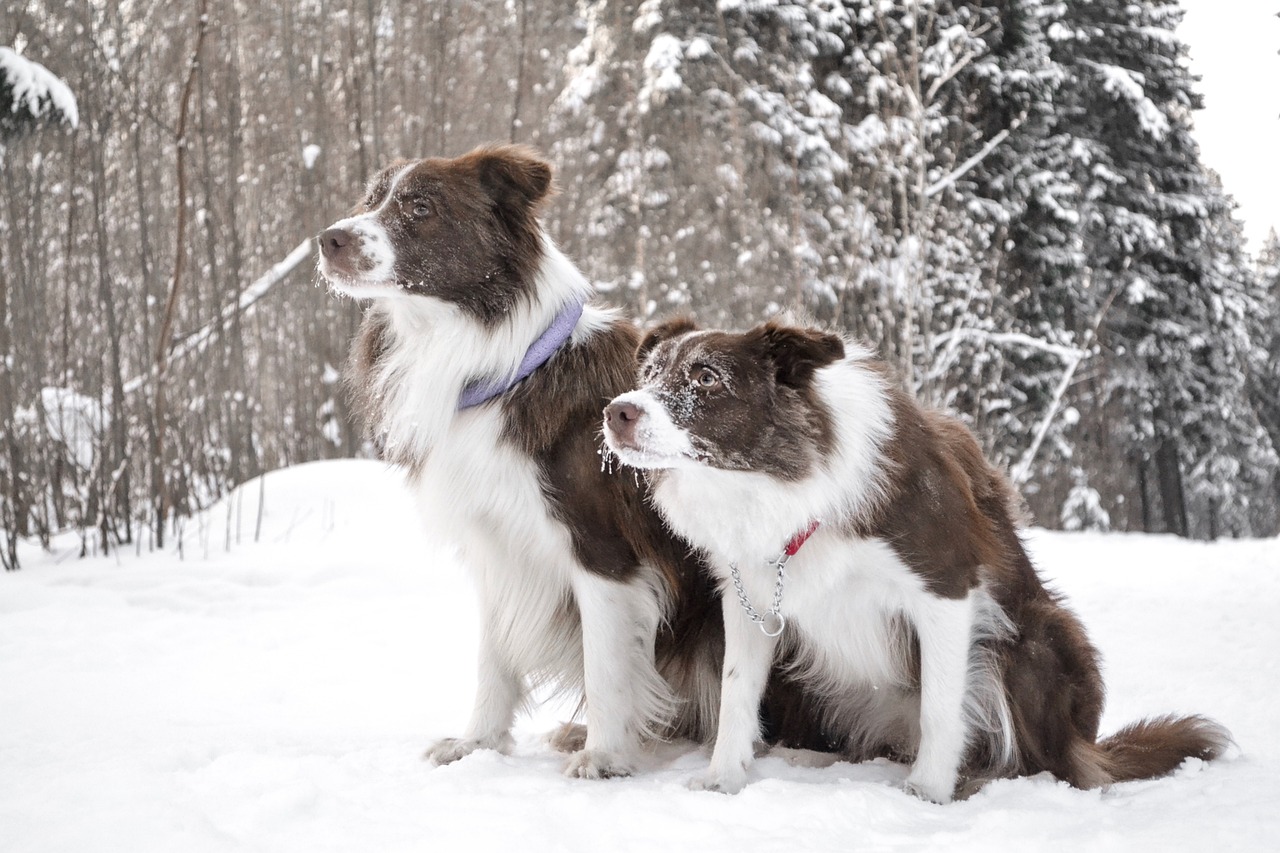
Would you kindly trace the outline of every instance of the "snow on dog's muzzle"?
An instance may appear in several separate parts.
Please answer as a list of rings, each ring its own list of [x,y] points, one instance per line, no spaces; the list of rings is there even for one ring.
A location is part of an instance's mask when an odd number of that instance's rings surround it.
[[[675,467],[694,456],[693,448],[687,433],[674,422],[663,403],[648,390],[637,390],[621,395],[613,400],[604,410],[604,435],[608,448],[625,464],[633,467],[654,469]]]

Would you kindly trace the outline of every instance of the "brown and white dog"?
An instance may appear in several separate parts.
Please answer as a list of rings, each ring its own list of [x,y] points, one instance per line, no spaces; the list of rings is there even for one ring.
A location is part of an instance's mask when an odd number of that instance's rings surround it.
[[[645,735],[671,732],[697,735],[714,715],[714,697],[697,689],[715,670],[719,648],[698,608],[708,600],[686,546],[667,534],[633,477],[615,475],[602,466],[598,446],[599,408],[633,381],[637,333],[632,325],[588,304],[591,285],[544,234],[536,214],[551,190],[551,167],[527,149],[505,146],[478,149],[462,157],[426,159],[394,165],[373,179],[356,213],[320,234],[320,272],[335,292],[370,302],[350,364],[356,399],[385,458],[408,468],[423,520],[439,541],[456,544],[477,585],[483,619],[478,684],[472,717],[463,737],[442,740],[427,751],[436,763],[452,762],[477,749],[508,749],[515,714],[538,682],[587,695],[586,748],[574,755],[565,772],[587,778],[630,773]],[[542,347],[543,363],[511,387],[531,352]]]
[[[478,587],[482,624],[478,685],[472,717],[463,737],[439,741],[427,753],[437,764],[454,761],[477,749],[507,749],[513,720],[533,685],[547,683],[586,698],[586,746],[571,758],[565,772],[585,778],[630,773],[646,735],[708,738],[714,730],[723,632],[712,586],[688,546],[668,533],[634,475],[601,464],[599,409],[634,382],[638,330],[612,313],[586,304],[593,288],[543,232],[536,214],[551,191],[551,167],[526,148],[498,145],[452,159],[434,158],[396,164],[375,177],[357,211],[320,234],[320,271],[335,292],[369,302],[349,367],[357,402],[384,457],[407,468],[424,521],[439,541],[456,544]],[[804,740],[797,728],[786,739]]]
[[[735,793],[743,787],[758,730],[756,707],[773,658],[783,649],[796,656],[795,678],[825,699],[827,734],[852,756],[895,755],[913,759],[906,787],[918,796],[942,803],[969,792],[985,779],[1046,771],[1083,789],[1169,773],[1187,757],[1216,758],[1230,741],[1226,730],[1200,716],[1142,721],[1100,741],[1096,737],[1104,697],[1097,656],[1079,621],[1039,579],[1015,530],[1015,495],[1007,482],[984,458],[971,433],[955,419],[921,407],[893,385],[869,352],[823,332],[769,323],[740,334],[696,330],[688,321],[673,321],[650,332],[642,343],[641,387],[616,398],[604,411],[607,446],[627,465],[650,471],[653,500],[669,523],[704,552],[721,587],[726,640],[719,729],[709,771],[692,786]]]

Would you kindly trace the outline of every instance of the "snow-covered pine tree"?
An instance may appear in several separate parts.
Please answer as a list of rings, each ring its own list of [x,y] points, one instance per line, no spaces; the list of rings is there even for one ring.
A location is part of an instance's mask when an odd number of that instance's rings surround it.
[[[1255,361],[1248,374],[1248,389],[1252,406],[1274,449],[1280,449],[1280,376],[1280,238],[1273,227],[1256,258],[1253,273],[1256,300],[1246,319],[1254,347]],[[1261,534],[1271,534],[1280,528],[1280,475],[1273,477],[1272,488],[1255,502],[1255,531]]]
[[[566,197],[552,215],[580,220],[576,231],[559,235],[595,277],[644,314],[690,308],[708,321],[741,325],[786,307],[801,307],[877,344],[915,390],[980,419],[1007,410],[1001,376],[1004,350],[1021,351],[1007,312],[997,308],[1001,251],[995,239],[1020,213],[1005,200],[1011,173],[1028,168],[1021,156],[1004,158],[1002,168],[982,168],[1027,119],[1031,102],[1045,102],[1054,75],[1031,0],[1008,0],[1009,14],[1031,22],[1005,27],[1001,9],[937,0],[866,5],[831,0],[719,2],[714,9],[647,0],[628,18],[626,4],[601,0],[581,6],[585,37],[571,56],[569,79],[554,117]]]
[[[1183,462],[1188,474],[1191,535],[1204,538],[1269,534],[1276,529],[1275,507],[1269,501],[1280,460],[1256,408],[1251,378],[1266,370],[1267,351],[1263,341],[1267,323],[1268,298],[1253,263],[1245,254],[1242,228],[1233,216],[1234,203],[1226,196],[1217,174],[1206,173],[1211,209],[1223,212],[1206,221],[1206,262],[1201,297],[1206,304],[1204,336],[1190,366],[1198,375],[1187,418]]]
[[[862,258],[857,277],[840,290],[840,322],[875,341],[913,389],[932,402],[975,413],[982,409],[988,361],[974,346],[974,340],[999,329],[990,286],[993,238],[1002,217],[999,205],[990,206],[975,190],[973,170],[1008,133],[1008,128],[986,134],[978,105],[1000,71],[986,37],[999,26],[994,11],[971,5],[932,1],[857,6],[856,29],[839,69],[848,154],[858,187],[865,193],[872,253]]]
[[[1280,236],[1273,227],[1256,259],[1256,275],[1262,307],[1255,316],[1253,328],[1255,339],[1260,346],[1263,363],[1254,373],[1253,395],[1255,406],[1272,439],[1272,444],[1280,448],[1280,396],[1275,392],[1280,386]]]
[[[1185,61],[1186,47],[1173,33],[1182,13],[1175,0],[1130,3],[1125,0],[1091,0],[1065,5],[1063,18],[1052,30],[1054,57],[1067,74],[1059,103],[1060,127],[1072,137],[1073,166],[1081,189],[1082,248],[1091,271],[1078,294],[1079,305],[1100,311],[1113,299],[1101,322],[1106,364],[1080,396],[1087,402],[1082,433],[1093,445],[1096,470],[1112,476],[1093,479],[1114,512],[1128,512],[1135,526],[1179,533],[1209,532],[1205,516],[1192,519],[1189,501],[1211,469],[1210,449],[1223,438],[1207,413],[1215,406],[1235,406],[1221,371],[1236,361],[1230,332],[1223,329],[1223,276],[1215,269],[1211,230],[1231,217],[1227,198],[1208,181],[1190,132],[1192,112],[1201,105]],[[1134,482],[1142,484],[1134,502],[1121,503]]]
[[[826,250],[831,234],[844,233],[848,166],[837,151],[842,129],[840,113],[820,85],[824,68],[837,66],[848,17],[840,3],[722,2],[714,7],[647,0],[638,6],[613,0],[579,3],[585,36],[569,57],[568,79],[552,115],[553,153],[563,166],[563,198],[552,211],[563,242],[616,301],[633,306],[640,316],[689,309],[710,323],[745,323],[830,290],[829,277],[846,275],[843,259]]]
[[[958,99],[948,108],[969,126],[968,137],[949,143],[964,155],[977,148],[971,171],[959,175],[944,207],[961,211],[971,250],[981,255],[978,279],[950,290],[933,313],[935,345],[928,370],[948,391],[940,401],[969,414],[996,460],[1007,463],[1025,457],[1043,423],[1052,428],[1051,443],[1059,439],[1064,419],[1056,416],[1056,385],[1077,355],[1071,308],[1072,280],[1079,278],[1083,260],[1073,248],[1077,220],[1076,189],[1065,163],[1067,141],[1056,125],[1055,99],[1063,74],[1051,60],[1047,32],[1062,10],[1033,0],[1007,0],[983,5],[984,13],[970,28],[982,43],[956,75]]]
[[[997,377],[1002,394],[991,397],[1004,403],[984,415],[1001,457],[1014,463],[1014,472],[1033,509],[1045,518],[1057,517],[1062,500],[1075,483],[1073,453],[1075,411],[1069,398],[1070,379],[1089,345],[1088,310],[1080,295],[1087,292],[1088,267],[1080,246],[1080,190],[1073,167],[1074,142],[1060,120],[1059,105],[1066,72],[1053,58],[1051,37],[1061,26],[1064,6],[1031,0],[1009,0],[1000,4],[999,30],[989,37],[1001,76],[994,79],[983,113],[1000,126],[1014,128],[1007,140],[974,170],[983,196],[998,204],[1003,216],[995,250],[1000,258],[993,271],[1000,315],[1005,316],[1017,343],[1000,348],[1004,368]]]
[[[1097,531],[1104,532],[1110,530],[1110,517],[1102,505],[1099,493],[1089,486],[1087,476],[1083,469],[1076,468],[1071,471],[1073,484],[1062,506],[1060,521],[1063,529],[1071,531]]]

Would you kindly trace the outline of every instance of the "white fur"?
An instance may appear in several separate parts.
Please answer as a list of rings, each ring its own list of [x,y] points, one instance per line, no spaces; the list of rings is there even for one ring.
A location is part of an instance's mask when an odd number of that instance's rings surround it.
[[[758,730],[757,709],[775,647],[745,615],[729,582],[729,564],[737,564],[746,593],[758,607],[770,601],[776,572],[770,563],[794,535],[815,519],[822,524],[789,562],[782,610],[789,624],[782,639],[797,650],[796,674],[831,701],[829,716],[856,744],[897,743],[917,751],[907,787],[927,800],[946,801],[952,797],[964,748],[978,726],[991,732],[998,752],[1011,756],[1012,730],[1001,684],[976,640],[1008,631],[1005,615],[981,586],[957,601],[932,594],[886,541],[848,536],[841,524],[870,510],[882,496],[883,446],[895,426],[881,377],[863,364],[868,353],[855,348],[844,360],[817,371],[814,385],[830,411],[837,434],[834,453],[807,476],[791,483],[757,472],[728,471],[690,463],[680,449],[690,442],[649,391],[633,392],[625,397],[643,409],[657,447],[613,448],[628,465],[668,469],[654,483],[654,501],[675,530],[706,551],[723,590],[726,650],[719,732],[708,775],[694,781],[693,786],[734,792],[743,786]],[[920,641],[922,687],[917,693],[910,684],[910,650],[899,622],[909,625]]]
[[[739,607],[739,602],[731,591],[721,596],[725,628],[725,651],[717,734],[709,769],[705,774],[692,780],[689,786],[696,790],[713,790],[725,793],[737,793],[744,787],[748,768],[754,756],[754,746],[760,735],[758,708],[765,690],[777,640],[764,634]]]
[[[401,291],[376,278],[385,262],[373,212],[337,224],[364,235],[376,262],[369,280],[339,283],[339,288],[356,297],[376,297],[371,310],[383,313],[388,323],[388,346],[373,382],[385,415],[379,427],[388,449],[419,461],[413,482],[423,521],[439,541],[454,543],[475,580],[481,607],[482,631],[477,692],[473,712],[463,738],[440,741],[426,755],[439,763],[455,760],[478,748],[505,749],[511,745],[509,730],[533,683],[551,682],[564,691],[586,690],[589,726],[585,749],[571,760],[566,772],[588,778],[628,773],[643,734],[658,729],[670,713],[672,701],[665,683],[654,669],[653,643],[666,603],[655,568],[643,567],[639,579],[625,584],[597,577],[577,561],[568,529],[551,515],[535,462],[503,439],[504,419],[500,405],[483,405],[459,412],[456,403],[465,384],[478,378],[502,379],[514,375],[529,345],[547,328],[563,305],[590,295],[590,284],[548,238],[530,300],[519,302],[504,323],[490,330],[446,301]],[[577,344],[611,325],[612,313],[587,306],[570,339]]]
[[[654,640],[664,609],[665,597],[659,584],[648,585],[642,577],[629,585],[581,571],[573,575],[572,584],[581,614],[584,660],[585,688],[588,698],[586,747],[569,761],[567,774],[589,778],[628,775],[633,771],[634,749],[641,739],[655,734],[674,712],[675,699],[654,666]]]

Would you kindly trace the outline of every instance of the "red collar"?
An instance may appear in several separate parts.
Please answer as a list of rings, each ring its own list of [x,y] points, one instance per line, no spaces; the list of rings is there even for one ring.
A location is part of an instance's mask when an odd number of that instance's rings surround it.
[[[807,527],[791,538],[785,546],[784,553],[786,557],[793,557],[820,526],[820,522],[816,520],[812,520]]]

